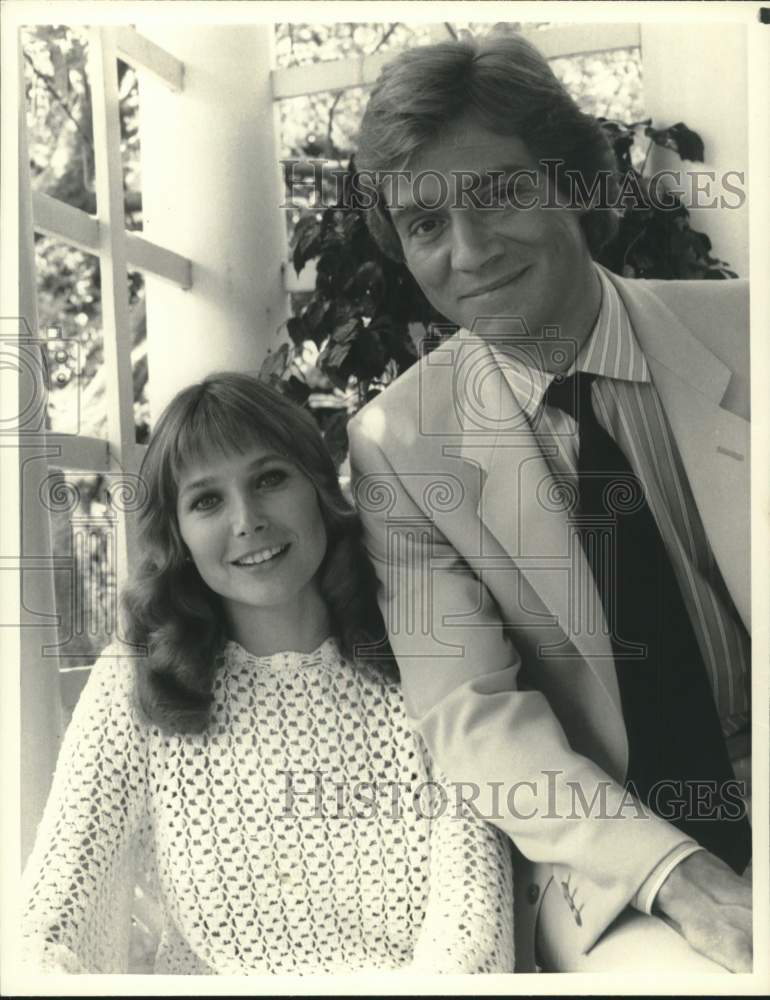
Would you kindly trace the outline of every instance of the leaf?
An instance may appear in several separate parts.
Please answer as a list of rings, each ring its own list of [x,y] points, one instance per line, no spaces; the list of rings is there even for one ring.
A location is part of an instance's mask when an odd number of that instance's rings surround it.
[[[289,345],[284,343],[276,350],[269,353],[264,360],[257,376],[267,380],[274,378],[280,378],[284,373],[288,365],[289,351]]]
[[[315,214],[311,213],[300,218],[295,227],[292,242],[292,262],[296,273],[299,274],[307,261],[318,255],[321,249],[321,242],[320,237],[321,225]]]
[[[338,469],[346,457],[348,449],[348,442],[347,427],[349,416],[346,409],[341,409],[330,418],[323,432],[324,441],[331,455],[335,465]]]
[[[627,125],[619,122],[599,118],[598,120],[608,139],[613,149],[618,166],[619,172],[624,173],[633,169],[630,155],[630,151],[634,144],[636,135],[634,126]]]
[[[307,305],[302,314],[305,336],[305,340],[312,340],[318,348],[328,336],[330,332],[329,327],[329,320],[333,318],[332,302],[323,299],[316,295]]]
[[[320,354],[317,362],[318,366],[331,379],[334,384],[344,388],[350,373],[342,370],[354,345],[356,337],[361,328],[361,318],[353,317],[336,328],[330,337]]]
[[[681,159],[696,162],[704,162],[704,143],[698,134],[691,130],[681,122],[664,129],[657,130],[648,125],[645,129],[645,134],[653,140],[659,146],[671,149],[677,153]]]
[[[367,381],[381,376],[388,359],[388,355],[379,332],[370,325],[367,329],[362,329],[352,345],[349,357],[349,369],[348,374],[352,374],[360,381]]]
[[[288,334],[295,346],[299,347],[305,340],[310,339],[304,320],[302,316],[292,316],[287,321],[287,330]]]
[[[292,375],[283,384],[283,390],[286,396],[299,405],[304,405],[311,393],[311,387],[296,376]]]
[[[402,321],[397,321],[391,316],[386,314],[375,317],[367,329],[368,334],[377,335],[381,340],[387,356],[395,361],[400,375],[417,360],[417,352],[409,330],[408,322]]]
[[[729,269],[723,262],[720,262],[718,267],[710,266],[703,275],[704,279],[714,280],[727,279],[734,279],[738,278],[738,274]]]
[[[381,300],[384,289],[384,275],[381,267],[376,261],[368,260],[359,266],[345,288],[346,292],[354,298],[368,296],[376,303]]]
[[[339,346],[351,343],[361,325],[361,320],[357,317],[351,317],[340,324],[336,326],[331,336],[331,341]]]

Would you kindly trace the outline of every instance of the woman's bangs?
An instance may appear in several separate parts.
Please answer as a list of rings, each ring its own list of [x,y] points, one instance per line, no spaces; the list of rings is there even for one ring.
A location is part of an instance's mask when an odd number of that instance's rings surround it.
[[[213,457],[235,454],[244,454],[256,446],[271,447],[282,452],[286,450],[284,442],[278,441],[264,424],[264,419],[257,420],[258,415],[244,407],[223,407],[204,397],[189,415],[189,419],[182,424],[171,455],[174,477],[178,480],[185,469],[195,465],[204,464]]]

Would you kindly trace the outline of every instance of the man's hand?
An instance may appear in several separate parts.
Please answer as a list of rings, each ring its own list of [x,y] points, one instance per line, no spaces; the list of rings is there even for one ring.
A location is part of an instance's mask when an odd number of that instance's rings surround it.
[[[692,948],[733,972],[752,972],[752,897],[750,884],[739,877],[721,860],[705,851],[700,851],[687,858],[675,868],[659,890],[652,910],[684,937]]]

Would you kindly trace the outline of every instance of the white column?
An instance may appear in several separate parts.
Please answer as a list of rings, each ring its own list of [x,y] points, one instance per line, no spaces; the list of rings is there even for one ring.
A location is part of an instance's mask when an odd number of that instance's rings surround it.
[[[268,350],[286,338],[277,332],[288,315],[288,300],[283,288],[280,267],[285,248],[285,222],[281,211],[282,189],[275,131],[275,113],[269,85],[273,25],[199,26],[137,23],[137,30],[184,62],[184,89],[177,93],[143,73],[140,78],[142,185],[146,237],[193,260],[193,288],[185,292],[158,279],[147,277],[150,412],[154,420],[166,402],[180,388],[214,370],[233,369],[251,372],[259,367]]]
[[[716,171],[716,181],[710,201],[725,196],[731,205],[739,199],[723,189],[719,179],[728,171],[744,172],[744,181],[748,185],[747,71],[747,43],[746,26],[740,23],[692,24],[667,23],[641,24],[643,80],[647,113],[658,128],[682,122],[702,137],[705,147],[705,163],[682,163],[676,155],[666,150],[656,148],[648,166],[650,172],[658,169]],[[749,275],[748,237],[749,215],[748,199],[739,207],[691,208],[691,225],[710,236],[714,255],[724,260],[743,278]]]

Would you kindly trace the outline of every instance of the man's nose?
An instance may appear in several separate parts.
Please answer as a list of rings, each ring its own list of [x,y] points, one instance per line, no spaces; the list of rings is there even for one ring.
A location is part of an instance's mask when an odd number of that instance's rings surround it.
[[[232,506],[232,531],[235,536],[241,536],[260,531],[267,525],[268,521],[264,507],[257,496],[238,496]]]
[[[490,224],[491,219],[485,218],[482,212],[467,208],[461,208],[456,211],[452,220],[452,236],[451,257],[452,267],[459,271],[479,271],[502,253],[502,247]]]

